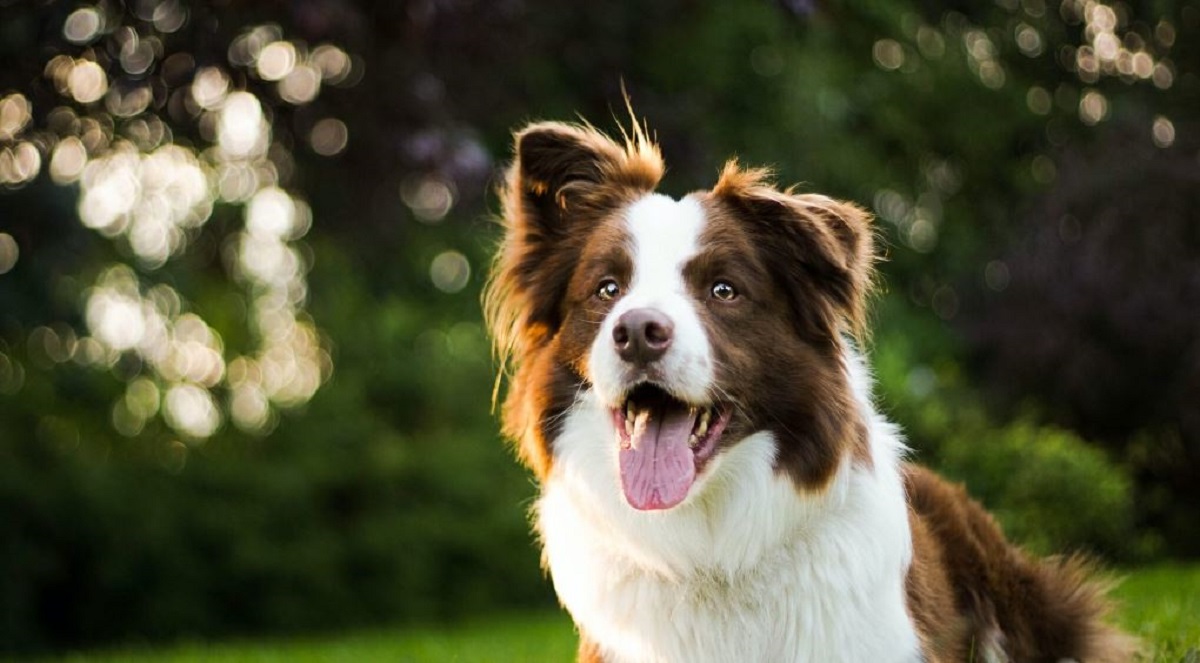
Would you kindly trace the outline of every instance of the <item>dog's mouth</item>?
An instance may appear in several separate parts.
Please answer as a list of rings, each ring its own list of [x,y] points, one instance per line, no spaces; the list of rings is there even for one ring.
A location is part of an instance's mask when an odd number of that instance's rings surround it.
[[[697,476],[714,453],[721,436],[729,421],[732,408],[721,404],[697,405],[686,403],[654,384],[644,383],[634,388],[619,407],[612,410],[618,445],[621,482],[626,499],[633,508],[641,510],[658,510],[671,508],[684,500]]]

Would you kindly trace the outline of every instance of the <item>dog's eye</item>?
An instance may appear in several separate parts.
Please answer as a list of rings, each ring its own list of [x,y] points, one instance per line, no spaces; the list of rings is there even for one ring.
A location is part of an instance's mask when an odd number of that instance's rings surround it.
[[[714,298],[719,300],[728,301],[735,299],[738,293],[734,287],[729,283],[725,281],[718,281],[711,287],[711,293]]]
[[[605,279],[600,282],[596,292],[596,297],[601,300],[608,301],[615,299],[620,293],[620,287],[614,279]]]

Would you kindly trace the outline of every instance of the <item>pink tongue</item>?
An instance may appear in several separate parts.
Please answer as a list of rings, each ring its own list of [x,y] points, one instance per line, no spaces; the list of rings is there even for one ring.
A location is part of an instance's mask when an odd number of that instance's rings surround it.
[[[647,417],[639,413],[629,449],[623,445],[619,453],[620,472],[623,490],[629,505],[640,510],[658,510],[672,508],[686,497],[695,477],[694,455],[687,443],[695,420],[685,408],[654,408]]]

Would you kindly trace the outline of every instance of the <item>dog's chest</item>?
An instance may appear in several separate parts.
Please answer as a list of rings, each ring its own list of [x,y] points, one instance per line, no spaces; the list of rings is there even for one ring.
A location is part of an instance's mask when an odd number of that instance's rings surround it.
[[[902,573],[880,575],[851,541],[826,541],[818,545],[799,540],[762,555],[750,569],[737,572],[697,566],[682,574],[668,564],[655,570],[655,560],[631,557],[618,532],[590,527],[588,512],[562,513],[573,508],[569,500],[549,492],[540,503],[541,523],[546,560],[560,598],[586,636],[597,642],[609,662],[744,662],[919,661],[917,638],[903,602]],[[659,533],[687,547],[686,536],[665,526]],[[567,521],[583,527],[556,527]]]

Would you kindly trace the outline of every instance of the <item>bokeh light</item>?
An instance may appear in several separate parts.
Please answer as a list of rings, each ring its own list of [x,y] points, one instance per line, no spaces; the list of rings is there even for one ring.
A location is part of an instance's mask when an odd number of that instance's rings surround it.
[[[96,62],[88,61],[81,61],[74,64],[70,69],[66,79],[70,95],[79,103],[86,104],[94,102],[102,98],[108,89],[108,81],[106,73]]]
[[[277,88],[280,96],[283,100],[291,104],[300,105],[308,103],[315,99],[320,90],[321,80],[321,73],[313,67],[308,65],[302,65],[293,69],[284,79],[280,81]]]
[[[0,98],[0,140],[12,140],[22,132],[31,120],[32,105],[21,93],[14,93]]]
[[[41,154],[32,143],[23,141],[11,147],[0,148],[0,185],[19,186],[31,181],[40,172],[41,162]]]
[[[154,64],[156,52],[160,47],[157,37],[142,38],[133,28],[126,27],[117,32],[118,40],[122,43],[118,58],[122,68],[125,72],[137,76],[145,73]]]
[[[265,119],[260,102],[253,94],[246,92],[234,92],[225,99],[219,114],[218,142],[221,149],[231,158],[247,158],[264,153],[268,143],[269,127]]]
[[[87,153],[81,140],[75,136],[70,136],[58,142],[53,151],[50,164],[50,174],[53,181],[58,184],[67,184],[76,181],[82,173],[87,162]]]
[[[1079,115],[1082,122],[1087,125],[1094,125],[1107,118],[1109,110],[1107,98],[1098,91],[1093,89],[1084,93],[1079,102]]]
[[[1172,86],[1174,75],[1166,58],[1156,58],[1149,44],[1140,33],[1129,25],[1128,11],[1093,0],[1069,0],[1061,5],[1062,14],[1067,20],[1084,24],[1084,42],[1074,51],[1073,64],[1079,79],[1086,84],[1095,84],[1102,76],[1115,76],[1127,83],[1149,79],[1162,90]],[[1174,43],[1174,26],[1164,18],[1154,27],[1154,38],[1162,48],[1169,49]]]
[[[918,28],[916,39],[919,51],[926,58],[932,60],[937,60],[943,57],[945,53],[945,40],[939,31],[929,26],[923,25]]]
[[[87,355],[84,362],[111,365],[124,353],[135,353],[152,372],[130,382],[123,401],[114,405],[113,424],[122,434],[135,435],[158,410],[159,392],[166,389],[164,416],[167,423],[180,434],[193,439],[204,439],[219,427],[221,416],[209,391],[222,383],[226,373],[223,344],[219,335],[200,316],[180,311],[183,303],[177,292],[162,283],[148,290],[128,266],[114,265],[105,271],[87,294],[86,319],[91,338],[99,348],[83,350],[84,341],[78,345]]]
[[[881,68],[887,70],[895,70],[900,68],[904,62],[904,53],[903,48],[897,41],[890,39],[882,39],[875,42],[872,51],[872,55],[877,65]]]
[[[70,14],[65,21],[63,29],[63,36],[70,42],[76,44],[87,44],[99,36],[104,26],[104,15],[94,7],[81,7]]]
[[[338,85],[347,80],[351,73],[352,67],[352,60],[346,52],[335,46],[326,44],[317,47],[311,54],[310,61],[321,73],[323,79],[333,85]]]
[[[1029,108],[1032,112],[1038,115],[1048,115],[1052,111],[1053,105],[1053,100],[1049,92],[1045,89],[1039,86],[1032,86],[1029,90],[1026,96],[1026,101]]]
[[[905,237],[907,244],[916,251],[920,253],[929,253],[936,247],[938,236],[938,230],[931,220],[922,216],[917,216],[909,226]]]
[[[1041,35],[1037,29],[1025,23],[1020,23],[1015,30],[1015,40],[1019,48],[1023,54],[1029,57],[1036,57],[1042,54],[1043,48]]]
[[[198,70],[192,82],[191,91],[192,97],[201,108],[210,109],[218,107],[225,98],[230,86],[230,79],[223,70],[217,67],[205,67]]]
[[[210,393],[206,390],[191,384],[182,383],[170,387],[166,393],[164,415],[169,425],[180,434],[193,439],[202,440],[215,433],[221,422],[219,411]]]
[[[460,291],[467,285],[470,275],[470,263],[462,253],[455,251],[446,251],[436,256],[431,263],[430,272],[431,279],[436,288],[447,293],[455,293]]]
[[[199,66],[189,53],[171,52],[161,36],[185,26],[190,12],[177,0],[137,3],[128,9],[149,29],[116,23],[104,5],[78,7],[65,16],[61,34],[70,43],[90,48],[49,57],[41,71],[63,102],[45,113],[45,132],[33,127],[33,103],[19,92],[0,97],[0,186],[18,187],[37,177],[46,159],[50,179],[58,185],[79,184],[77,208],[81,224],[116,242],[138,265],[111,264],[82,289],[83,333],[59,322],[29,331],[30,356],[40,367],[68,361],[114,372],[126,383],[123,396],[111,405],[111,424],[120,434],[138,437],[157,416],[187,443],[199,442],[219,431],[227,416],[239,430],[263,434],[277,422],[276,410],[305,403],[332,372],[332,361],[316,328],[305,313],[307,264],[297,243],[312,227],[311,209],[283,187],[293,168],[289,142],[274,142],[271,113],[250,80],[270,81],[282,101],[300,106],[317,100],[323,85],[353,85],[362,68],[348,52],[329,43],[311,50],[302,42],[287,40],[278,25],[253,26],[234,39],[227,50],[228,62]],[[174,286],[158,281],[157,270],[187,251],[221,202],[244,205],[244,227],[228,232],[219,250],[229,277],[241,290],[248,340],[230,357],[221,337]],[[302,139],[318,154],[331,157],[345,150],[349,131],[340,119],[318,119]],[[453,203],[453,192],[447,183],[432,179],[413,195],[422,219],[441,219]],[[0,354],[0,392],[11,393],[24,385],[25,368],[6,354]],[[20,254],[13,235],[0,233],[0,275],[13,270]],[[193,122],[201,143],[175,143],[179,122]]]
[[[1175,141],[1176,134],[1174,125],[1167,117],[1159,116],[1154,119],[1152,126],[1152,135],[1155,145],[1162,148],[1170,147]]]
[[[256,59],[256,71],[264,80],[277,81],[282,79],[292,72],[297,60],[297,53],[295,47],[290,42],[282,41],[276,41],[267,45],[260,50]]]
[[[0,232],[0,275],[6,274],[14,268],[19,258],[19,249],[18,245],[13,237],[6,233]]]
[[[406,180],[401,189],[401,197],[403,201],[412,211],[418,220],[429,223],[439,222],[448,214],[454,203],[455,193],[449,182],[434,175]]]
[[[119,352],[130,350],[138,346],[147,335],[147,328],[153,325],[155,342],[164,334],[157,333],[164,325],[162,318],[149,304],[139,297],[136,277],[128,267],[122,265],[109,268],[87,298],[86,317],[89,330],[106,348]]]
[[[333,156],[343,152],[348,142],[348,129],[342,121],[335,118],[326,118],[315,123],[309,137],[310,143],[315,152],[324,156]]]
[[[972,29],[964,32],[963,41],[968,59],[968,66],[977,75],[984,86],[993,89],[1000,89],[1006,83],[1006,73],[998,57],[998,50],[995,44],[985,31]]]
[[[189,16],[187,8],[183,6],[179,0],[165,0],[149,4],[152,8],[148,17],[143,14],[143,20],[149,20],[158,31],[169,34],[177,31],[185,25]]]
[[[251,236],[276,240],[290,237],[294,224],[296,213],[294,201],[282,190],[275,187],[268,187],[257,192],[246,207],[246,229]]]
[[[271,422],[271,413],[270,402],[258,383],[252,383],[244,382],[232,388],[230,396],[229,410],[233,423],[241,430],[254,433],[266,431]]]
[[[187,245],[188,231],[205,224],[211,212],[213,203],[207,170],[190,150],[176,145],[167,145],[147,154],[141,153],[130,143],[122,141],[115,145],[110,155],[88,162],[81,176],[80,217],[84,224],[110,237],[124,236],[139,259],[151,266],[160,265]]]

